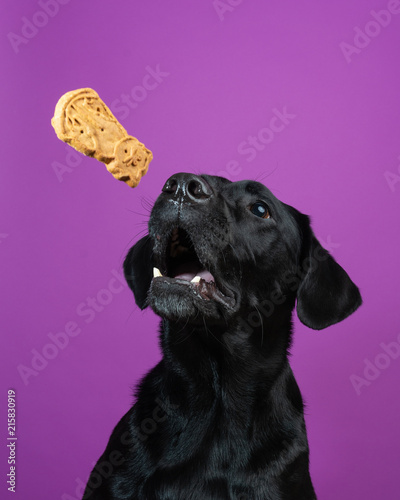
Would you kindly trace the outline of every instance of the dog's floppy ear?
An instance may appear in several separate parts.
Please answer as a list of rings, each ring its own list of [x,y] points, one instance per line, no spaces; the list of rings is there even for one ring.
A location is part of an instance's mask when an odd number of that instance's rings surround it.
[[[147,295],[152,279],[152,244],[149,236],[147,235],[141,239],[131,248],[126,257],[124,263],[124,270],[125,278],[134,295],[136,303],[141,309],[147,308]]]
[[[341,321],[351,314],[361,305],[362,301],[359,290],[349,277],[347,273],[321,245],[310,229],[307,239],[304,243],[306,247],[306,256],[303,267],[305,271],[297,292],[297,314],[302,323],[313,329],[319,330]]]

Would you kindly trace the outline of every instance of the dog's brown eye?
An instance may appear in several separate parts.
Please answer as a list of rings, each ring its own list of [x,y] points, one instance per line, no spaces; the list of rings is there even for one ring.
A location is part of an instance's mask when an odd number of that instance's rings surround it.
[[[258,217],[263,218],[265,219],[270,218],[270,213],[267,205],[263,202],[257,202],[253,204],[249,207],[249,208],[252,213]]]

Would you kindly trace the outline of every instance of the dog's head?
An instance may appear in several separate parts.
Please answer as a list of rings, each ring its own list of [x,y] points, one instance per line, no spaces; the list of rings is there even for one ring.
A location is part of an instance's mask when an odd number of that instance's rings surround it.
[[[358,308],[361,303],[360,293],[347,274],[314,237],[308,217],[280,201],[262,184],[252,181],[233,182],[220,177],[179,173],[168,179],[152,210],[149,223],[149,235],[144,237],[129,251],[124,264],[125,276],[134,293],[137,304],[143,309],[149,304],[159,316],[170,320],[196,323],[206,321],[210,323],[228,322],[261,306],[272,317],[285,304],[289,309],[293,308],[297,298],[297,312],[301,322],[314,329],[321,329],[344,319]]]

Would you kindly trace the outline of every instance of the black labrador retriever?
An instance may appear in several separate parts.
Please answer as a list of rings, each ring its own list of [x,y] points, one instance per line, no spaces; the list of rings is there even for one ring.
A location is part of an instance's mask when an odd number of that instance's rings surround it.
[[[297,300],[297,315],[307,327],[318,330],[343,320],[362,304],[359,290],[345,272],[315,238],[308,217],[278,200],[265,186],[253,181],[232,182],[220,177],[179,173],[168,179],[151,212],[148,234],[129,251],[124,264],[125,275],[140,308],[151,307],[162,319],[159,338],[164,358],[143,378],[136,392],[137,401],[115,428],[104,453],[92,470],[83,499],[176,500],[309,500],[316,498],[309,472],[309,453],[303,411],[303,400],[288,361],[292,328],[291,317]]]

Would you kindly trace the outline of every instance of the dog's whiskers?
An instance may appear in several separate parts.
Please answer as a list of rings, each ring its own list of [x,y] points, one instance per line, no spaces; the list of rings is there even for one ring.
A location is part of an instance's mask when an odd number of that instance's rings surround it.
[[[190,331],[186,334],[188,335],[182,335],[178,340],[174,341],[174,344],[177,345],[182,343],[188,340],[191,336],[192,331],[191,333]],[[184,332],[182,328],[178,334]]]
[[[144,213],[133,210],[129,208],[125,207],[125,210],[134,214],[141,217],[148,217],[149,215],[149,213]]]
[[[147,221],[146,224],[146,228],[142,229],[134,236],[130,240],[127,244],[124,250],[121,252],[119,261],[120,261],[122,267],[122,263],[126,255],[127,249],[131,247],[132,242],[138,238],[140,238],[139,239],[143,237],[148,233],[147,228]]]
[[[232,250],[233,253],[237,261],[239,268],[239,278],[243,277],[242,276],[242,264],[240,259],[235,248],[234,247],[231,243],[228,243],[228,244]]]
[[[147,198],[143,196],[141,198],[141,206],[149,213],[150,213],[154,205],[154,200],[150,198]]]
[[[263,319],[261,314],[258,308],[257,307],[256,305],[255,308],[256,309],[258,314],[260,318],[261,326],[261,347],[263,344],[263,336],[264,332],[263,325]]]
[[[204,327],[207,333],[209,334],[218,342],[225,348],[225,346],[223,342],[217,338],[207,326],[205,321],[205,317],[204,316],[202,317],[203,321]]]
[[[189,331],[187,336],[182,336],[181,340],[173,343],[178,344],[183,342],[189,338],[190,338],[192,332],[190,331]],[[180,330],[177,331],[177,335],[178,335],[183,332],[184,332],[188,324],[189,320],[189,318],[187,318],[185,323]],[[196,318],[198,314],[198,312],[197,311]]]
[[[271,175],[277,170],[278,166],[278,163],[275,168],[272,171],[268,172],[260,172],[260,174],[255,177],[255,180],[259,182],[261,182],[265,179],[269,177]]]

